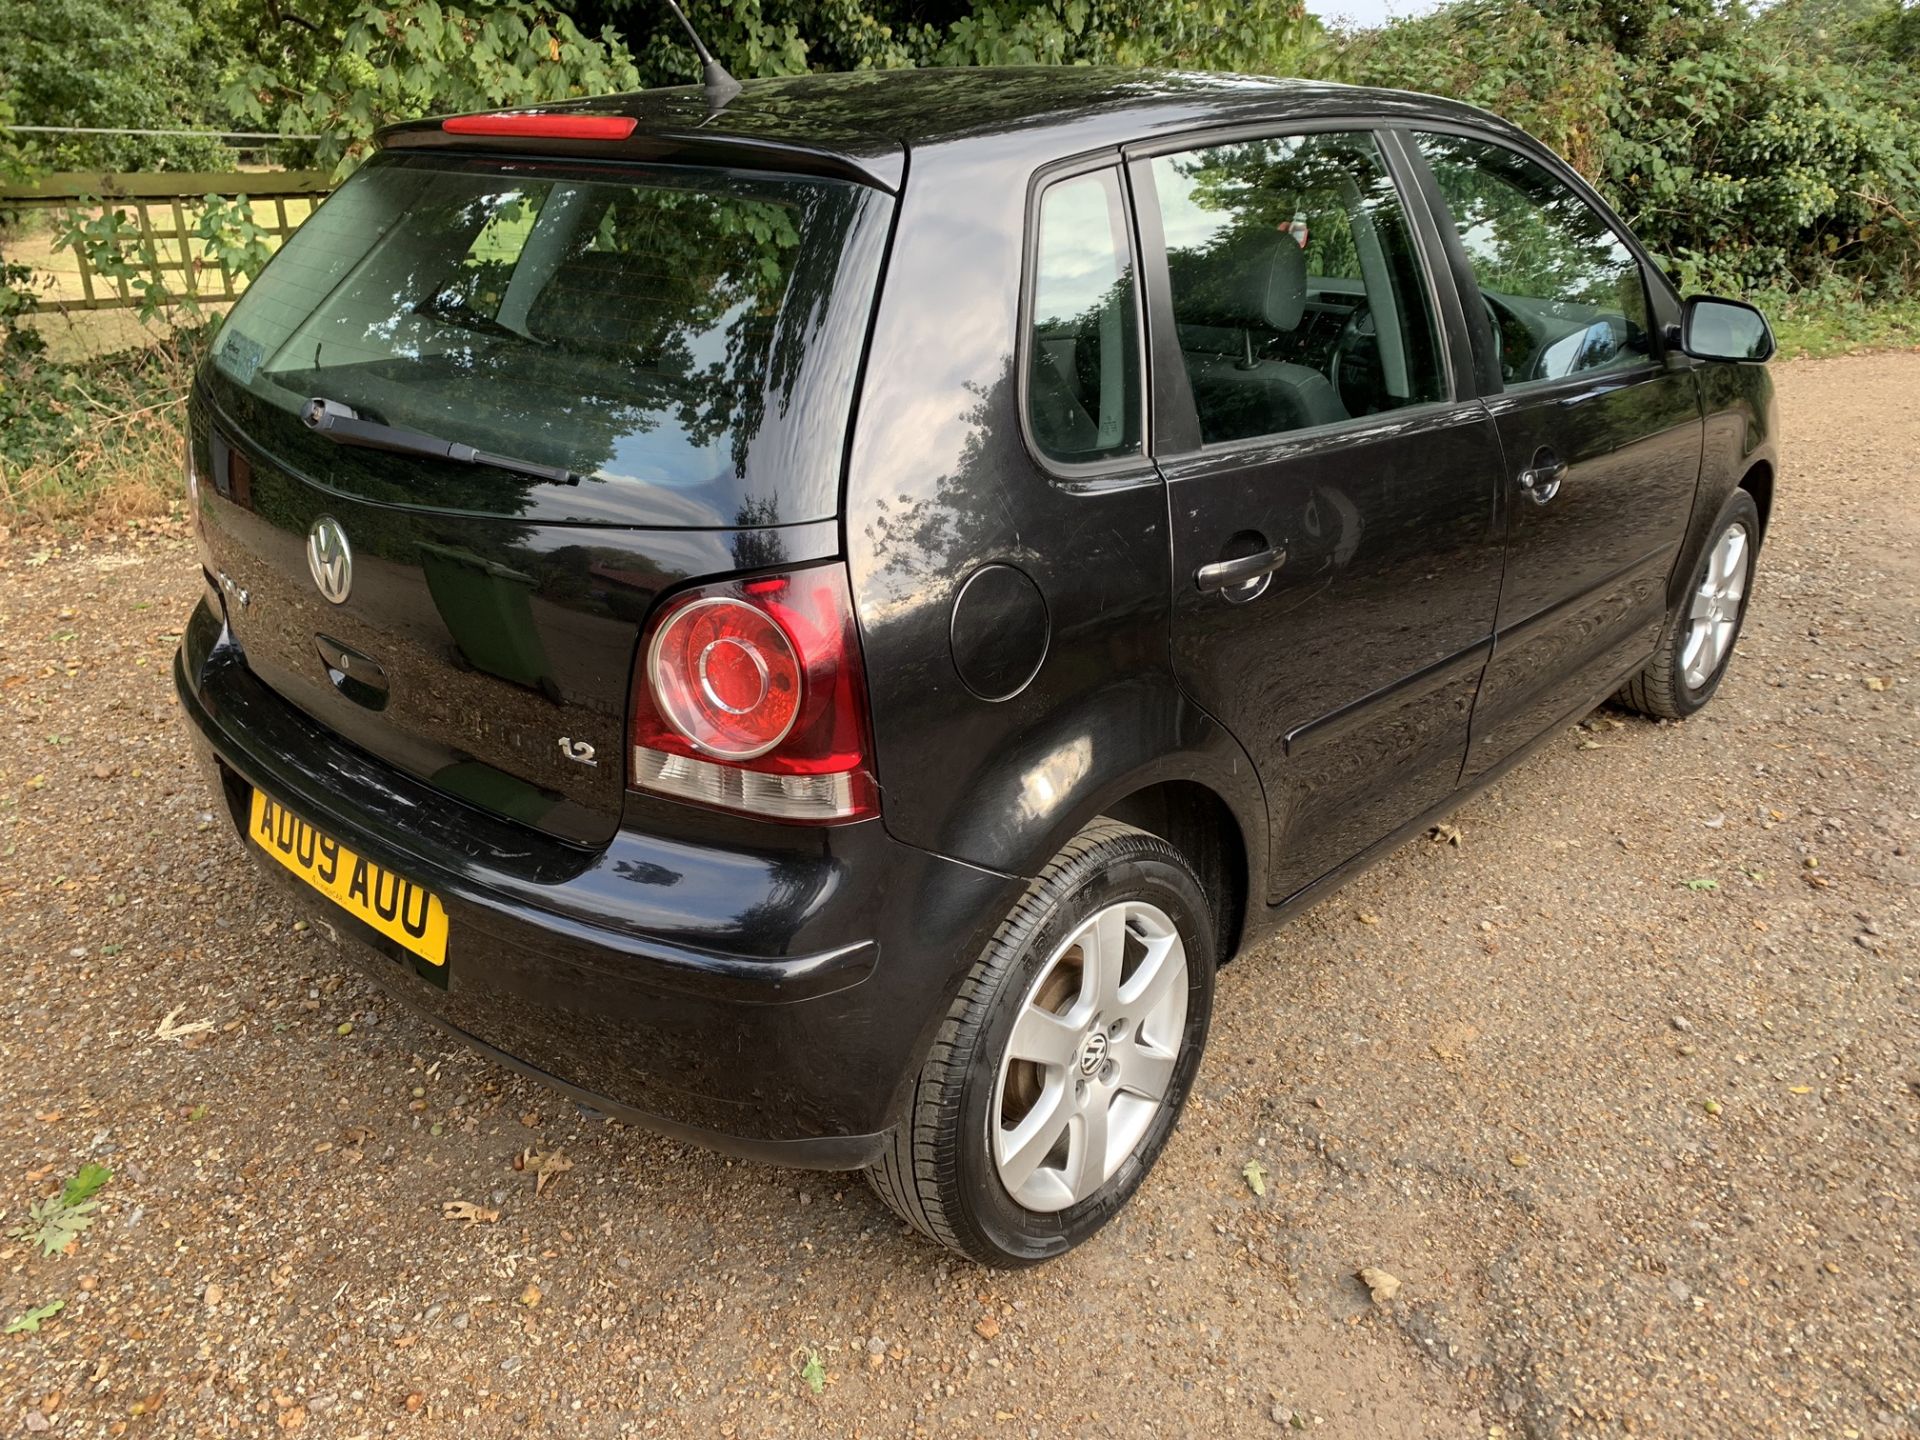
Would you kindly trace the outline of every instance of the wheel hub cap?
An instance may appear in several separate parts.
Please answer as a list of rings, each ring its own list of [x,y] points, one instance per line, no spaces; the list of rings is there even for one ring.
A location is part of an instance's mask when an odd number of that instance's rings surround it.
[[[1082,1077],[1091,1077],[1097,1074],[1105,1063],[1108,1046],[1107,1036],[1104,1030],[1095,1028],[1082,1042],[1076,1068]]]
[[[999,1069],[989,1127],[996,1172],[1012,1199],[1030,1211],[1061,1211],[1095,1193],[1140,1146],[1167,1099],[1183,1038],[1187,1012],[1188,969],[1184,946],[1171,918],[1150,903],[1126,900],[1104,908],[1083,922],[1043,965],[1019,1007]]]

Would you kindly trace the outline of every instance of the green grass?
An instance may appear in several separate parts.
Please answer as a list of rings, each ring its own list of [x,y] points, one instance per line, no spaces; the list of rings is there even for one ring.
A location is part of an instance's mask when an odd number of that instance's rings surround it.
[[[1920,346],[1920,295],[1889,301],[1868,302],[1855,295],[1821,290],[1753,296],[1771,321],[1782,358],[1818,358],[1867,350],[1912,349]]]

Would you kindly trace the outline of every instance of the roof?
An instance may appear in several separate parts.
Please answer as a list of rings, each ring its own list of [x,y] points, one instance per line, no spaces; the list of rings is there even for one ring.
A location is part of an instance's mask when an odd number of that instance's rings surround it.
[[[1481,110],[1434,97],[1302,80],[1111,68],[1036,66],[1016,68],[937,68],[810,75],[750,81],[716,113],[699,86],[679,86],[531,108],[533,113],[586,112],[632,116],[639,126],[625,142],[483,141],[444,135],[437,119],[404,124],[381,131],[380,142],[390,148],[457,146],[582,156],[693,160],[719,158],[805,172],[841,174],[897,191],[912,150],[1019,132],[1032,137],[1037,150],[1056,149],[1061,157],[1174,131],[1300,115],[1363,114],[1400,118],[1448,116],[1501,125]]]

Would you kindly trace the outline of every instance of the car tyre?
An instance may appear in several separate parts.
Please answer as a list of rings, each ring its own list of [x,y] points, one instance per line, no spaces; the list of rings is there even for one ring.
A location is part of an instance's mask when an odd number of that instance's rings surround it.
[[[983,1265],[1014,1268],[1058,1256],[1095,1233],[1128,1201],[1158,1157],[1177,1120],[1205,1046],[1213,992],[1216,930],[1203,889],[1187,859],[1166,840],[1103,818],[1070,841],[1036,878],[963,980],[944,1018],[889,1149],[866,1173],[876,1192],[903,1220],[926,1236]]]
[[[1740,633],[1751,592],[1762,531],[1757,505],[1749,492],[1737,488],[1721,508],[1688,585],[1668,617],[1654,658],[1615,695],[1617,703],[1651,717],[1683,719],[1703,707],[1718,688]]]

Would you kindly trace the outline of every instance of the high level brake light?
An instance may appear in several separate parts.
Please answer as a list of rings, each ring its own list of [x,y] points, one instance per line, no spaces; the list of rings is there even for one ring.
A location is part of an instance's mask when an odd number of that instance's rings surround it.
[[[631,135],[638,123],[634,117],[572,113],[493,113],[450,117],[442,121],[441,130],[450,134],[592,140],[621,140]]]
[[[877,813],[878,789],[872,770],[867,694],[844,568],[835,564],[701,587],[671,600],[648,625],[635,675],[631,783],[634,788],[706,805],[795,822],[841,823]]]

